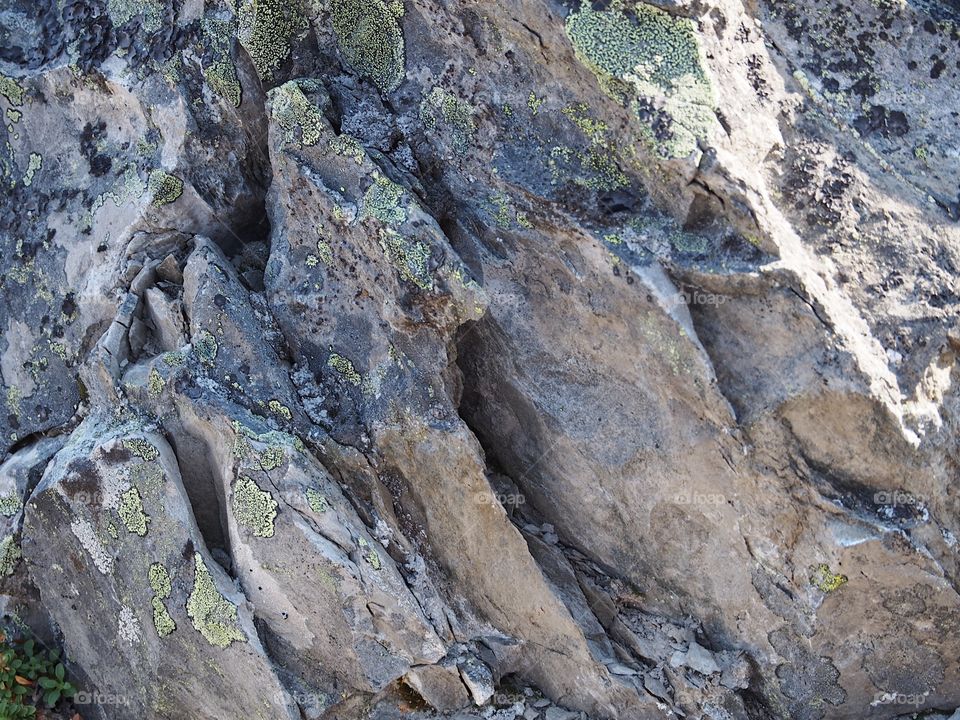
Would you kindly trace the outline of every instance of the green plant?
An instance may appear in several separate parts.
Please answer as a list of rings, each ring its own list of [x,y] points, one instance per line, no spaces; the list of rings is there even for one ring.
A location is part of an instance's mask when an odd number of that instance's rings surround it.
[[[65,667],[59,660],[59,650],[44,650],[34,639],[17,637],[0,630],[0,718],[34,718],[37,714],[36,704],[41,702],[48,707],[54,707],[60,700],[72,697],[76,689],[67,681]]]

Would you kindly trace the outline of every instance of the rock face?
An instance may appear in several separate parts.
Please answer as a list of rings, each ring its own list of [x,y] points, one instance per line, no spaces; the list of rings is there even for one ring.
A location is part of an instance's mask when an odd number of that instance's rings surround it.
[[[960,322],[960,10],[937,0],[659,0],[655,2],[352,0],[74,0],[46,5],[0,0],[0,328],[0,381],[0,603],[5,621],[62,648],[86,701],[62,710],[98,718],[388,718],[823,720],[946,717],[960,705]]]

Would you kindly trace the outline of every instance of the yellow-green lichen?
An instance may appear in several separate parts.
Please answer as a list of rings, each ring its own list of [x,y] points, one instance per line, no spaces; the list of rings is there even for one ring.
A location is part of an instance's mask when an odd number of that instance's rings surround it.
[[[423,290],[431,290],[433,286],[433,280],[428,265],[431,255],[429,247],[419,240],[411,241],[388,227],[380,231],[379,239],[380,244],[389,259],[404,280],[411,282]]]
[[[343,133],[329,141],[328,145],[331,151],[340,156],[352,158],[360,166],[366,157],[365,151],[359,140],[345,133]]]
[[[809,580],[813,586],[826,593],[832,592],[838,589],[849,580],[846,575],[833,573],[827,564],[822,563],[813,567]]]
[[[240,476],[234,485],[233,492],[233,508],[235,517],[239,523],[251,529],[255,536],[268,538],[274,536],[274,521],[277,515],[278,504],[269,492],[261,490],[253,480],[245,476]]]
[[[406,211],[401,203],[404,193],[404,188],[383,175],[377,174],[373,183],[364,194],[364,216],[372,217],[388,225],[401,225],[407,218]]]
[[[0,542],[0,577],[12,575],[16,565],[22,556],[22,553],[18,545],[16,544],[12,535],[7,535]]]
[[[403,14],[403,2],[396,0],[388,4],[380,0],[330,0],[332,24],[341,52],[348,63],[361,75],[370,78],[381,91],[387,93],[396,89],[402,81],[405,73],[405,54],[404,41],[399,21]]]
[[[358,386],[362,384],[362,376],[355,368],[352,362],[347,358],[337,353],[331,352],[328,359],[328,366],[341,375],[345,380],[353,385]]]
[[[366,562],[368,562],[374,570],[380,570],[382,567],[382,561],[377,551],[373,549],[365,539],[361,537],[358,539],[357,543]]]
[[[149,583],[155,595],[152,599],[153,617],[155,628],[159,637],[164,638],[176,630],[176,624],[163,602],[171,594],[172,586],[169,574],[165,566],[160,563],[153,563],[149,570]]]
[[[270,91],[271,114],[278,127],[282,131],[281,147],[293,145],[312,146],[318,143],[324,131],[326,121],[320,109],[311,102],[303,92],[319,89],[315,81],[305,80],[294,80]]]
[[[152,368],[149,374],[147,386],[148,386],[148,394],[155,397],[161,395],[165,386],[165,381],[156,368]]]
[[[124,447],[137,456],[149,462],[155,460],[159,457],[159,452],[157,448],[147,440],[142,438],[130,438],[123,441]]]
[[[41,155],[37,153],[30,153],[28,160],[28,165],[23,178],[23,185],[27,187],[31,186],[36,173],[42,168],[43,163],[43,159]]]
[[[17,124],[22,119],[23,113],[20,111],[12,108],[8,108],[5,114],[8,120],[13,124]]]
[[[186,604],[187,613],[194,626],[211,645],[226,649],[233,641],[244,642],[248,639],[238,625],[238,615],[236,606],[227,601],[217,589],[212,576],[200,554],[195,553],[195,574],[194,585]]]
[[[579,11],[571,14],[566,20],[566,30],[579,58],[594,72],[604,90],[620,100],[629,100],[641,119],[653,111],[650,101],[660,104],[670,127],[664,135],[661,129],[658,136],[651,129],[649,138],[666,157],[684,157],[697,148],[697,139],[705,139],[716,123],[712,87],[704,69],[693,21],[639,2],[629,16],[618,9],[595,10],[590,2],[583,2]]]
[[[288,421],[292,420],[292,413],[289,408],[278,401],[278,400],[273,399],[268,402],[268,407],[272,413],[273,413]]]
[[[212,52],[214,59],[203,71],[208,84],[213,91],[228,101],[235,107],[239,107],[242,99],[242,90],[234,63],[231,56],[231,39],[233,35],[233,28],[230,22],[209,18],[203,20],[204,42]]]
[[[290,55],[293,39],[307,30],[308,24],[299,2],[286,0],[244,0],[237,11],[238,25],[238,38],[247,51],[259,75],[265,79],[270,79]]]
[[[448,127],[452,134],[454,148],[462,151],[468,147],[476,130],[476,126],[473,116],[473,109],[470,104],[436,85],[422,102],[419,111],[421,120],[427,129],[433,129],[442,124]]]
[[[268,447],[259,454],[258,458],[261,468],[265,471],[269,471],[277,468],[281,466],[285,460],[286,456],[281,447]]]
[[[317,242],[317,251],[319,258],[324,264],[329,266],[333,260],[332,247],[324,240],[320,238]]]
[[[325,496],[320,493],[316,490],[312,488],[306,488],[305,495],[308,503],[311,509],[318,514],[326,512],[329,508],[329,504]]]
[[[23,506],[21,497],[17,493],[13,492],[5,495],[0,495],[0,515],[7,517],[11,517],[19,512]]]
[[[544,99],[538,97],[535,92],[531,91],[528,97],[527,104],[533,115],[537,115],[541,106],[544,102]]]
[[[163,6],[159,0],[107,0],[107,11],[114,26],[120,26],[125,24],[136,17],[146,32],[151,33],[155,32],[161,28],[163,21],[164,13]]]
[[[219,348],[218,344],[213,334],[205,330],[198,333],[197,339],[194,344],[195,349],[200,362],[205,365],[212,366],[216,359]]]
[[[160,169],[156,169],[150,173],[147,188],[151,196],[151,204],[158,208],[174,202],[183,194],[184,186],[183,181],[179,178]]]
[[[22,105],[25,97],[25,89],[14,79],[0,74],[0,96],[3,96],[11,106],[18,106]]]
[[[117,512],[129,532],[144,537],[147,533],[147,525],[150,519],[145,513],[140,493],[137,488],[133,487],[121,494]]]

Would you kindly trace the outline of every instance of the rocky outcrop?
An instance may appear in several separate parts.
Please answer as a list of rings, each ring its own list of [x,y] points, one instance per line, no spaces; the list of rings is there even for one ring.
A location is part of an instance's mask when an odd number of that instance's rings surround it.
[[[0,602],[5,620],[65,649],[69,671],[94,702],[69,708],[94,717],[475,717],[538,720],[667,718],[890,719],[960,707],[960,645],[958,319],[960,249],[956,87],[960,16],[945,2],[735,0],[487,3],[356,0],[197,2],[75,0],[42,10],[11,0],[0,11],[0,161],[5,185],[0,197],[0,366],[6,411],[0,418]]]

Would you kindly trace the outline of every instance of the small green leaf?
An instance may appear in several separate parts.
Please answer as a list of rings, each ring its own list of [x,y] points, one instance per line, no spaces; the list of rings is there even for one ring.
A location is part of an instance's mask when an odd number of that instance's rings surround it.
[[[65,672],[63,664],[57,663],[55,670],[55,674],[58,680],[62,682],[64,680]]]

